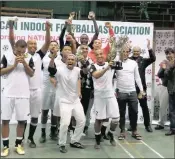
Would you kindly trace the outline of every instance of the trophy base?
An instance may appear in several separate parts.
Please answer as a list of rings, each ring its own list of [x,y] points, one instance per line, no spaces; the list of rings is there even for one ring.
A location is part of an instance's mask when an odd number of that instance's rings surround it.
[[[118,61],[117,61],[113,67],[112,65],[112,69],[118,70],[122,70],[123,69],[122,64],[122,62]]]
[[[118,70],[122,70],[124,68],[122,67],[116,66],[112,66],[112,69]]]

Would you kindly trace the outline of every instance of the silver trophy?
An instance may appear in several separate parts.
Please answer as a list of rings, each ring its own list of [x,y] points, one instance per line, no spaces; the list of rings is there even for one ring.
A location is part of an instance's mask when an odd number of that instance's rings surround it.
[[[75,12],[71,12],[69,16],[69,18],[68,18],[71,23],[69,25],[68,23],[67,29],[66,29],[69,34],[73,36],[74,36],[75,28],[75,27],[72,23],[73,18],[74,20]]]
[[[119,70],[123,69],[122,65],[123,59],[123,54],[122,49],[124,45],[126,45],[129,39],[127,36],[119,36],[119,37],[115,44],[115,49],[116,53],[115,54],[115,58],[113,59],[114,63],[114,66],[113,64],[112,69]]]

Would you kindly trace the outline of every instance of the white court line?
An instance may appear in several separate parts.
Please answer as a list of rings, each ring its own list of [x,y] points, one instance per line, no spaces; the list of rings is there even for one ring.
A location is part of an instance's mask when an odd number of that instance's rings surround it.
[[[141,139],[141,142],[151,150],[161,158],[165,158],[164,157],[150,146],[143,141]]]
[[[135,158],[132,154],[125,149],[116,139],[117,144],[123,149],[123,152],[124,150],[126,154],[131,158]]]
[[[163,156],[150,146],[143,141],[144,140],[140,140],[141,142],[153,152],[161,158],[165,158]],[[129,134],[133,134],[131,132],[127,131]]]

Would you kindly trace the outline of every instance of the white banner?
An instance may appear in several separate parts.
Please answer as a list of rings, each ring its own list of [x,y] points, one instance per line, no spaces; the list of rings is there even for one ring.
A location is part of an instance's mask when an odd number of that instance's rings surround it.
[[[26,40],[27,41],[32,39],[37,40],[38,48],[39,49],[40,49],[44,41],[45,37],[45,24],[46,20],[47,20],[53,24],[52,27],[51,32],[52,40],[56,40],[58,41],[61,30],[64,26],[65,20],[57,19],[48,19],[26,18],[18,18],[18,22],[16,23],[15,24],[15,40],[22,39]],[[130,41],[132,41],[132,46],[140,46],[142,49],[142,56],[147,57],[149,56],[147,49],[147,40],[145,39],[150,39],[152,45],[153,39],[153,32],[154,28],[152,23],[141,23],[119,22],[114,22],[112,21],[111,23],[113,27],[115,35],[115,36],[124,35],[128,35]],[[93,36],[95,31],[94,29],[93,22],[90,20],[74,20],[73,23],[74,24],[76,29],[75,32],[75,36],[78,42],[81,34],[86,33],[90,37],[90,41]],[[9,51],[7,52],[12,51],[9,42],[9,36],[8,38],[9,30],[7,23],[9,17],[1,17],[1,58],[3,53]],[[153,67],[149,66],[146,71],[146,78],[148,89],[147,88],[148,100],[148,105],[151,111],[152,104],[153,102],[152,93],[152,68]],[[107,28],[105,26],[105,22],[103,21],[97,21],[97,22],[99,29],[100,34],[99,35],[99,39],[101,39],[104,47],[108,42],[108,38],[109,36]],[[143,122],[143,118],[140,107],[139,108],[139,112],[138,123]],[[14,119],[10,122],[14,122]],[[92,115],[92,119],[94,118]],[[1,85],[2,87],[2,82]]]

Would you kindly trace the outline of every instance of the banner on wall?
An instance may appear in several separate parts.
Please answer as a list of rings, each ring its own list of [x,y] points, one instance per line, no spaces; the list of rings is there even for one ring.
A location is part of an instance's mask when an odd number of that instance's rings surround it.
[[[153,41],[153,34],[154,28],[152,23],[141,23],[121,22],[117,22],[111,21],[114,31],[116,37],[122,35],[126,35],[129,37],[129,41],[131,41],[132,46],[140,46],[142,50],[142,56],[145,57],[149,57],[148,51],[147,48],[147,39],[151,40],[151,45]],[[14,29],[15,36],[15,40],[23,39],[26,41],[31,40],[35,40],[37,41],[38,49],[40,49],[45,39],[45,25],[46,19],[31,18],[18,18],[18,20],[15,24]],[[88,35],[89,36],[89,40],[90,42],[95,32],[93,24],[94,23],[90,20],[74,20],[73,23],[75,26],[75,37],[78,42],[80,41],[80,36],[84,33]],[[9,42],[9,29],[7,23],[7,22],[10,17],[1,17],[1,58],[3,53],[9,51],[7,52],[12,51]],[[66,20],[58,19],[48,19],[46,20],[50,22],[53,24],[51,30],[51,39],[59,41],[59,36],[63,27],[64,27],[65,21]],[[149,66],[146,71],[146,78],[148,89],[147,88],[148,100],[148,105],[151,111],[152,104],[153,102],[152,93],[152,68],[153,67]],[[105,26],[105,21],[97,21],[97,22],[99,29],[99,36],[98,38],[102,41],[103,47],[108,43],[108,39],[109,35],[108,30]],[[139,108],[139,114],[138,121],[139,123],[143,122],[143,116],[140,107]],[[92,111],[92,122],[94,119],[93,112],[93,108]],[[13,117],[12,123],[15,121]],[[128,119],[128,115],[126,118]]]

